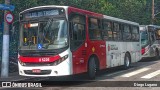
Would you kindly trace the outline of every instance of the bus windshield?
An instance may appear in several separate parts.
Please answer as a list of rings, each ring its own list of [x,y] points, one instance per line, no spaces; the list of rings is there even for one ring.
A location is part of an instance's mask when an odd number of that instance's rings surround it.
[[[36,22],[32,22],[22,23],[21,25],[20,42],[20,50],[40,50],[57,49],[66,47],[68,45],[67,32],[67,21],[65,20],[59,20],[49,19],[48,21]]]
[[[147,31],[141,31],[141,44],[142,48],[148,45],[149,42],[148,37]]]

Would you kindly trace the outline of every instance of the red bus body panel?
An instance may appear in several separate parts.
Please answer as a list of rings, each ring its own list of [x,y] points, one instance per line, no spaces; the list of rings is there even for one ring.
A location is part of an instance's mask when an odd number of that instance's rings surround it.
[[[89,38],[88,23],[88,17],[93,17],[101,19],[103,18],[103,15],[101,14],[94,13],[89,11],[78,9],[73,7],[69,7],[68,10],[68,15],[72,12],[78,13],[86,16],[86,38],[85,42],[77,49],[78,50],[72,51],[72,55],[73,69],[73,74],[84,73],[82,72],[87,72],[88,61],[91,56],[93,55],[97,56],[97,57],[99,61],[99,65],[100,69],[105,69],[106,67],[106,41],[100,40],[92,40],[92,42]]]
[[[60,59],[60,56],[58,55],[54,56],[46,57],[26,57],[20,56],[19,58],[22,62],[27,63],[36,63],[49,62],[53,62]]]

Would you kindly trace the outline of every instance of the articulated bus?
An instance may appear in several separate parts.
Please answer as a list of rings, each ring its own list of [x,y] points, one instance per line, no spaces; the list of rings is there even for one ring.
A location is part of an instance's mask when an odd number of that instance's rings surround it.
[[[160,42],[159,38],[160,32],[159,33],[160,27],[160,26],[154,25],[141,25],[140,28],[141,39],[141,43],[142,51],[141,49],[142,59],[153,57],[154,57],[158,59],[159,58],[160,50]]]
[[[19,74],[23,76],[36,76],[40,77],[53,76],[61,76],[78,74],[83,73],[87,73],[90,79],[95,79],[96,71],[104,69],[118,66],[122,65],[125,69],[129,68],[131,63],[139,61],[141,58],[141,46],[139,30],[139,24],[137,23],[112,17],[72,7],[68,6],[56,6],[53,5],[49,6],[41,6],[32,8],[25,10],[20,13],[20,41],[18,57]]]

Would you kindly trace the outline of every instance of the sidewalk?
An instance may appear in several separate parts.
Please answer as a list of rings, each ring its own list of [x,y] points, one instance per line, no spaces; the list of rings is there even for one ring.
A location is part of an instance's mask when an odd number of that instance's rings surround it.
[[[15,72],[13,73],[9,73],[9,74],[8,78],[1,78],[0,76],[0,81],[21,81],[28,80],[33,78],[35,77],[27,77],[21,76],[17,73],[19,72]]]

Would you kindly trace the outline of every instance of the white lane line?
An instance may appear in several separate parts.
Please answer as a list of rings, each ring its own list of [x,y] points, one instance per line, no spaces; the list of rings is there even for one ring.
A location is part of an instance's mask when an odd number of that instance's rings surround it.
[[[151,68],[141,68],[143,69],[139,69],[135,71],[133,71],[129,73],[123,75],[120,77],[130,77],[143,72],[149,70]]]
[[[156,70],[158,71],[153,72],[142,77],[141,78],[149,79],[156,76],[160,74],[160,70]]]

